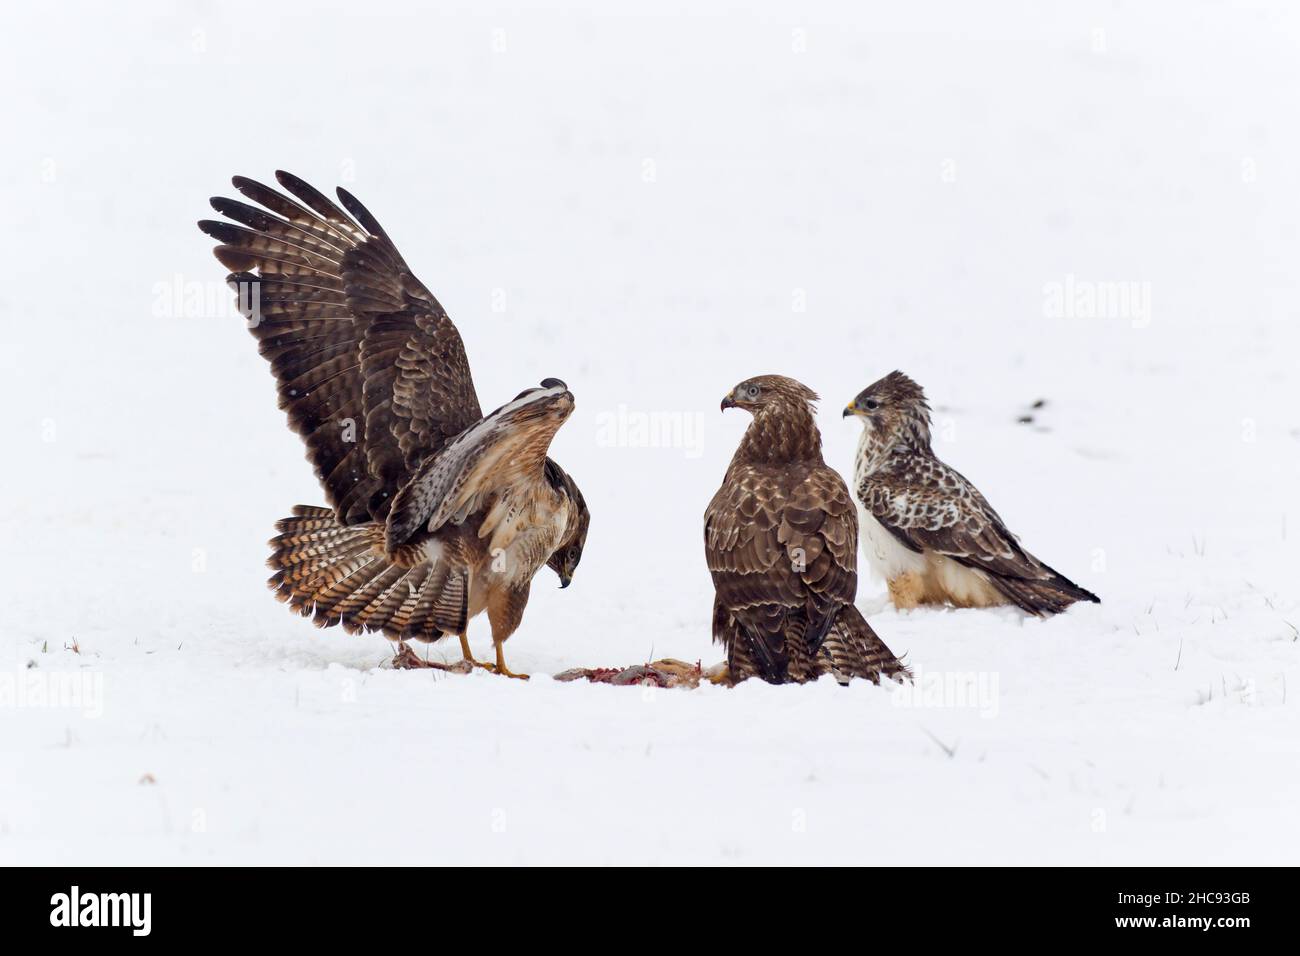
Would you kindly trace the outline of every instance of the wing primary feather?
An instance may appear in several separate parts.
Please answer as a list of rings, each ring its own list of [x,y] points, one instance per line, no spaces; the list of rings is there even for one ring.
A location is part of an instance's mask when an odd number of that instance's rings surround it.
[[[388,239],[387,234],[378,221],[360,201],[347,190],[340,186],[336,188],[336,192],[343,205],[369,233]]]
[[[260,232],[273,234],[287,230],[302,236],[316,244],[320,244],[337,253],[337,257],[341,258],[346,249],[323,237],[316,231],[275,214],[240,201],[223,197],[211,197],[210,204],[215,211],[233,220]]]
[[[286,189],[328,221],[359,232],[359,227],[347,214],[322,193],[295,175],[282,170],[277,170],[275,176],[280,185]],[[354,238],[358,241],[364,239],[364,235],[359,235]]]
[[[230,270],[226,280],[239,295],[257,295],[258,317],[248,326],[277,380],[279,404],[288,414],[290,428],[304,438],[311,462],[340,523],[348,526],[385,518],[396,495],[424,460],[435,455],[455,436],[483,417],[460,335],[438,302],[413,274],[369,210],[345,189],[338,192],[343,208],[296,175],[280,170],[275,178],[282,190],[239,175],[230,180],[242,199],[212,197],[210,205],[222,218],[200,220],[199,228],[216,241],[214,255]]]
[[[323,219],[316,213],[285,195],[255,180],[240,176],[232,178],[232,183],[241,194],[290,220],[321,234],[322,238],[330,236],[342,241],[349,247],[359,240],[359,237]]]

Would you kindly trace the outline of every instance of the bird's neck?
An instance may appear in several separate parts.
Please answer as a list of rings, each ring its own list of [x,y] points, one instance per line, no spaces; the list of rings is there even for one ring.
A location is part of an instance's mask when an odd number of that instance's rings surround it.
[[[733,463],[781,464],[805,461],[822,462],[821,438],[810,407],[804,402],[765,406],[756,413],[737,450]]]
[[[855,480],[880,470],[896,455],[905,457],[924,456],[933,456],[927,422],[907,422],[900,428],[883,433],[870,426],[865,427],[859,441],[855,472]]]
[[[855,484],[859,483],[863,477],[874,473],[882,466],[890,451],[890,443],[887,437],[875,430],[869,423],[863,427],[858,444],[855,469]]]

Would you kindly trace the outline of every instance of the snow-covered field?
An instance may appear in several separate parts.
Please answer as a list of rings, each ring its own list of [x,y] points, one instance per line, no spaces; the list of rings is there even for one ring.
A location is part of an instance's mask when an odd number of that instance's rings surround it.
[[[1300,514],[1300,388],[1297,383],[1300,245],[1300,11],[1283,4],[648,4],[622,12],[482,4],[153,3],[12,10],[2,40],[0,406],[6,410],[0,582],[0,863],[1295,863],[1300,856]],[[195,221],[236,172],[266,180],[281,166],[326,189],[343,182],[371,208],[460,325],[486,407],[552,374],[569,382],[580,405],[552,452],[580,481],[594,516],[584,563],[567,592],[544,570],[508,656],[532,681],[384,669],[389,642],[311,628],[265,591],[265,541],[290,505],[323,500]],[[882,583],[863,578],[858,601],[880,634],[921,673],[913,693],[861,684],[659,690],[559,683],[546,676],[574,666],[626,665],[661,656],[714,662],[700,518],[748,419],[717,404],[735,382],[763,371],[791,374],[820,391],[827,460],[848,474],[858,426],[839,411],[860,388],[897,366],[926,385],[936,410],[937,451],[979,485],[1031,550],[1104,599],[1046,622],[1003,611],[884,610]]]

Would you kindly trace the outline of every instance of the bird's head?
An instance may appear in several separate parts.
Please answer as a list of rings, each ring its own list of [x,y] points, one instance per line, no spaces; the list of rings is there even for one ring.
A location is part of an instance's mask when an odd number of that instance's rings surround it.
[[[866,388],[847,405],[843,413],[844,417],[854,416],[860,419],[867,430],[879,441],[892,444],[901,439],[910,439],[925,446],[929,444],[930,408],[920,385],[900,371],[894,371]]]
[[[540,386],[526,389],[518,394],[512,402],[511,406],[519,405],[521,414],[535,418],[549,417],[561,424],[570,416],[576,406],[574,396],[563,381],[557,378],[547,378],[542,380]]]
[[[548,457],[545,467],[546,478],[556,490],[570,499],[571,516],[561,543],[547,560],[547,564],[559,577],[562,589],[568,587],[581,560],[590,522],[590,514],[583,497],[574,479]]]
[[[816,425],[814,404],[818,397],[811,389],[791,378],[777,375],[764,375],[748,379],[738,384],[722,401],[721,409],[738,408],[751,412],[753,419],[733,458],[733,464],[762,462],[778,464],[821,459],[821,437]]]
[[[721,409],[738,408],[756,415],[767,409],[779,407],[804,410],[819,398],[812,390],[794,379],[778,375],[761,375],[743,381],[734,387],[721,403]]]

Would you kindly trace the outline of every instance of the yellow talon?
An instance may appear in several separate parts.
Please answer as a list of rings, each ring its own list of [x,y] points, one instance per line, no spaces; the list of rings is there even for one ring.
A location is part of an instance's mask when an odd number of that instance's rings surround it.
[[[510,670],[505,663],[502,644],[498,643],[496,646],[496,661],[495,665],[491,665],[487,664],[483,665],[487,670],[500,675],[512,678],[525,680],[529,679],[529,674],[516,673]]]
[[[482,664],[483,667],[492,673],[511,678],[525,680],[529,680],[531,675],[514,672],[506,668],[491,664]]]

